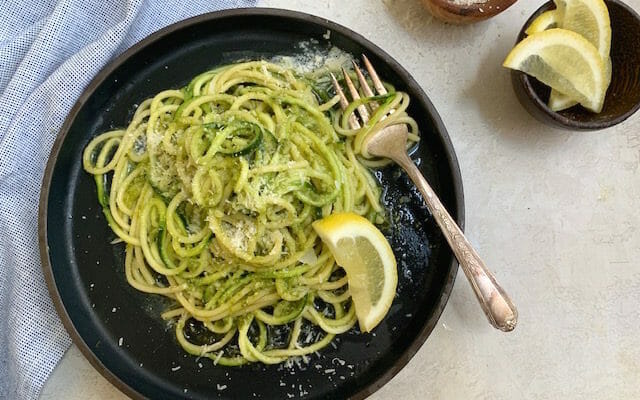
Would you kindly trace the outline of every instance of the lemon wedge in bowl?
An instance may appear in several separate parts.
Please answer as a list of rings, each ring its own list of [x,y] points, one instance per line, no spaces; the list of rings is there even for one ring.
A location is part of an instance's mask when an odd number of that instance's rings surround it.
[[[336,213],[317,221],[313,222],[313,228],[322,240],[329,248],[339,266],[345,270],[361,332],[369,332],[378,325],[387,313],[395,296],[397,284],[397,266],[395,257],[389,243],[380,231],[368,219],[353,213]]]
[[[559,10],[555,9],[553,10],[546,11],[538,16],[528,27],[525,32],[528,35],[532,35],[536,33],[542,32],[548,29],[557,28],[559,27],[559,22],[561,18]]]
[[[579,34],[584,37],[595,46],[603,57],[608,57],[610,52],[612,32],[609,13],[606,5],[603,0],[556,0],[556,3],[563,3],[564,12],[559,27],[570,30]]]
[[[555,0],[558,8],[554,11],[559,15],[558,27],[576,32],[581,35],[596,47],[602,58],[605,64],[608,87],[611,80],[611,62],[610,58],[611,38],[612,34],[609,13],[606,5],[603,0]],[[549,107],[554,111],[559,111],[571,107],[577,103],[569,96],[552,90],[549,100]]]
[[[608,82],[605,64],[597,49],[589,41],[579,34],[568,30],[554,28],[529,36],[516,45],[503,63],[505,67],[518,70],[535,77],[541,82],[579,102],[586,108],[597,113],[602,110]]]

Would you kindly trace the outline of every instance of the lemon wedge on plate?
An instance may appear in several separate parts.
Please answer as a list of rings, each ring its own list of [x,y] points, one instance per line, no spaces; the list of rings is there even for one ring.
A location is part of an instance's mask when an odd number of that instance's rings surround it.
[[[338,265],[345,270],[356,313],[361,331],[370,332],[386,315],[395,296],[397,284],[397,266],[395,257],[391,248],[385,237],[373,224],[363,217],[353,213],[336,213],[314,222],[313,227],[324,243],[328,246]]]
[[[607,80],[607,87],[611,80],[611,63],[610,56],[611,40],[612,32],[611,34],[610,18],[608,10],[603,0],[556,0],[558,14],[562,14],[559,19],[558,27],[578,33],[594,45],[603,59]],[[559,111],[570,107],[576,104],[576,101],[569,96],[565,95],[554,90],[552,90],[549,100],[549,107],[554,111]]]
[[[541,82],[579,102],[586,108],[597,113],[602,110],[608,84],[605,64],[597,49],[589,41],[579,34],[568,30],[555,28],[529,36],[516,45],[507,57],[503,65],[508,68],[519,70],[537,78]]]

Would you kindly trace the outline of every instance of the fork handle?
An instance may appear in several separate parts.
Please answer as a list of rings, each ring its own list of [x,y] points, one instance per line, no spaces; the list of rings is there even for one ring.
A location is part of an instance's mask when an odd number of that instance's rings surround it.
[[[428,207],[443,233],[471,285],[480,304],[491,325],[500,330],[506,332],[512,331],[517,323],[517,311],[511,300],[469,242],[459,227],[447,211],[431,187],[408,155],[404,152],[404,155],[394,160],[403,168],[420,191]]]

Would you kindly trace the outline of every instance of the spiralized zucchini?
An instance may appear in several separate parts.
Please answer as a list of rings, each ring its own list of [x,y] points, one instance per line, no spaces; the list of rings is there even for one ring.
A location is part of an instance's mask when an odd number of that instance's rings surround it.
[[[166,296],[176,301],[176,306],[161,316],[174,321],[177,340],[187,353],[210,358],[221,365],[240,365],[247,362],[280,363],[291,357],[313,353],[330,343],[335,335],[348,331],[357,322],[345,274],[311,228],[312,222],[335,211],[353,211],[379,224],[384,221],[380,187],[366,166],[381,166],[385,161],[363,157],[362,144],[367,135],[385,125],[401,122],[409,125],[411,140],[417,140],[417,125],[405,112],[410,98],[389,86],[390,94],[376,100],[370,123],[357,131],[348,128],[346,115],[337,109],[337,97],[331,97],[326,71],[304,75],[270,62],[256,61],[224,66],[201,74],[180,90],[165,90],[140,104],[126,129],[109,131],[97,136],[87,145],[83,155],[84,169],[95,177],[98,198],[109,226],[125,245],[125,271],[128,282],[139,291]]]

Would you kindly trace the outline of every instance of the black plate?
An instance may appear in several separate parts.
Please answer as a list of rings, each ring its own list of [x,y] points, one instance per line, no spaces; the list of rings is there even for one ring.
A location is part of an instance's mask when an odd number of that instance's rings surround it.
[[[385,188],[385,202],[390,211],[392,223],[387,233],[399,262],[399,286],[397,296],[387,317],[372,334],[361,334],[353,330],[339,337],[335,344],[310,357],[309,363],[291,367],[255,365],[232,368],[214,366],[211,361],[186,355],[177,343],[172,330],[158,316],[169,304],[161,297],[137,292],[126,283],[123,268],[123,246],[109,244],[114,237],[100,211],[92,179],[81,167],[81,153],[92,137],[110,128],[125,126],[133,113],[135,104],[165,88],[176,88],[187,83],[195,75],[215,66],[243,59],[299,54],[298,42],[315,39],[320,48],[330,44],[323,36],[329,30],[332,44],[356,56],[365,53],[372,61],[381,76],[409,94],[413,100],[409,112],[418,121],[423,138],[414,155],[427,178],[461,226],[463,222],[463,193],[457,160],[442,121],[426,95],[402,67],[383,51],[356,33],[323,19],[295,12],[270,9],[241,9],[207,14],[178,23],[151,35],[111,63],[93,80],[70,113],[55,143],[46,169],[41,196],[39,222],[40,247],[45,277],[58,312],[73,340],[97,370],[125,393],[136,398],[267,398],[286,399],[292,396],[313,399],[338,398],[363,398],[372,393],[394,376],[418,350],[434,327],[446,303],[456,275],[457,265],[445,241],[414,188],[395,166],[376,173]]]

